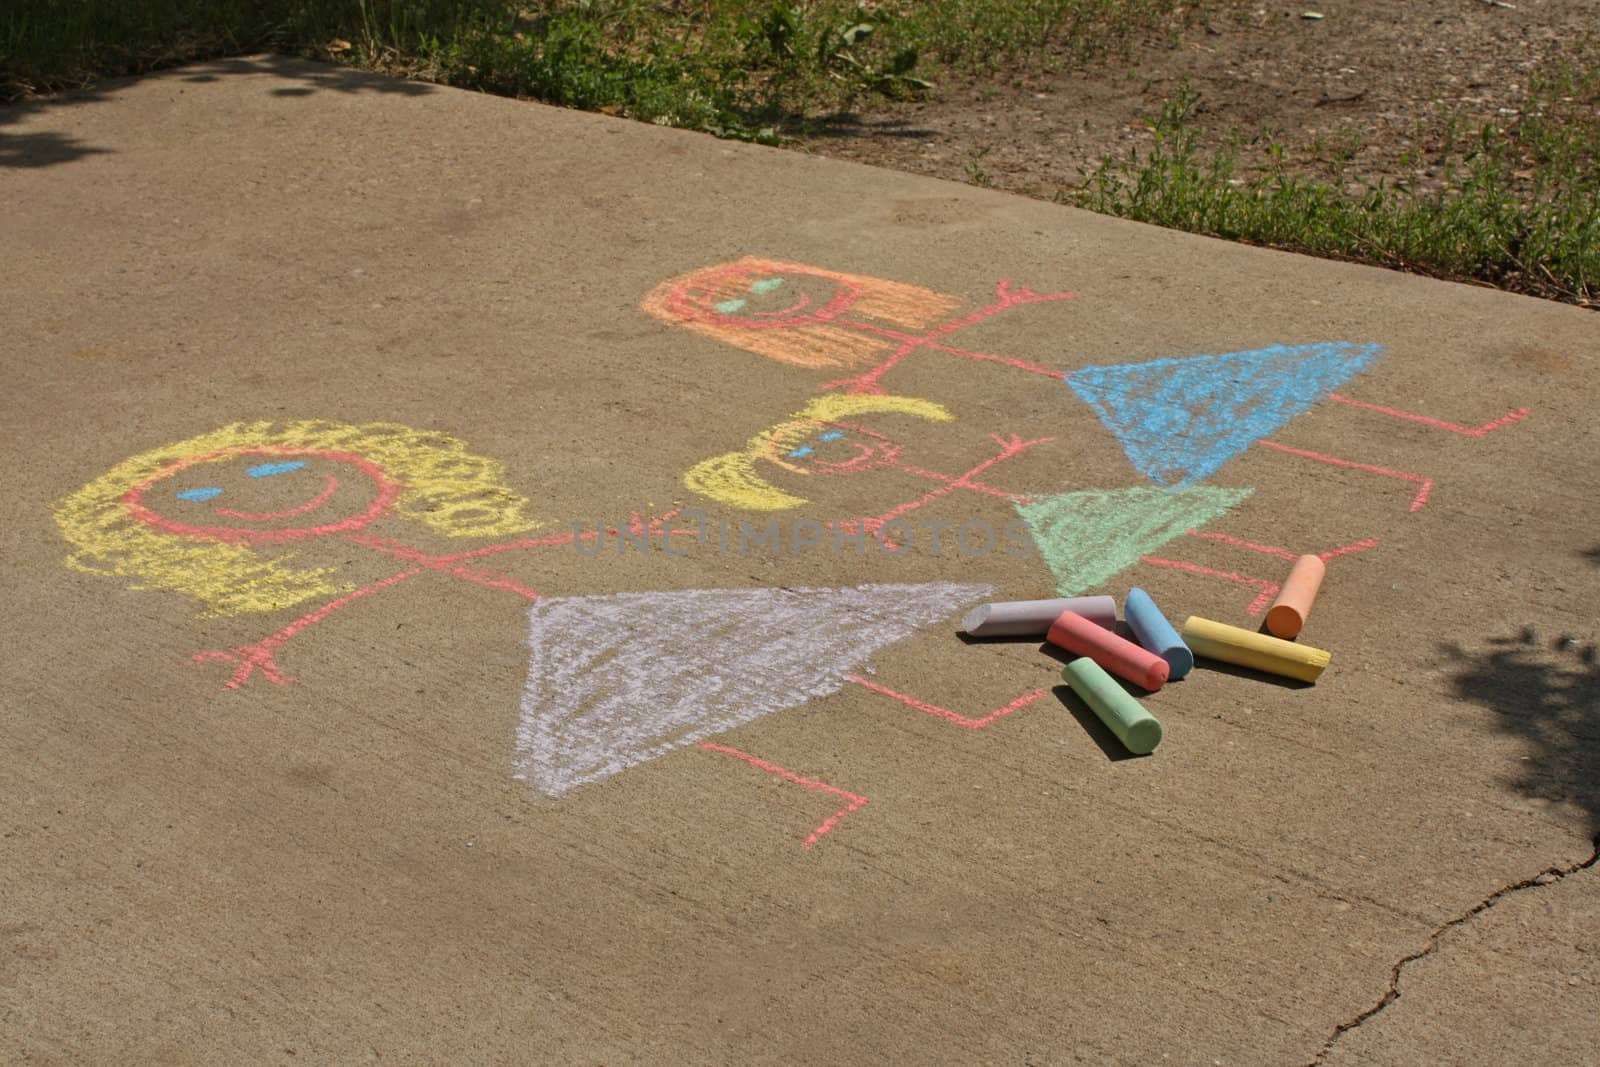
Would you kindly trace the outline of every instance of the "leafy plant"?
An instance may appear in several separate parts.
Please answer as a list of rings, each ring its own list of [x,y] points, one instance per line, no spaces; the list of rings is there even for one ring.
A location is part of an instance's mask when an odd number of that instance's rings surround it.
[[[1249,173],[1241,172],[1238,140],[1206,152],[1192,118],[1198,97],[1185,85],[1149,124],[1154,136],[1152,148],[1084,170],[1082,187],[1057,197],[1090,209],[1165,226],[1309,253],[1368,261],[1448,278],[1485,280],[1502,286],[1590,305],[1600,299],[1600,177],[1593,164],[1600,155],[1600,118],[1552,121],[1544,111],[1511,126],[1484,126],[1461,159],[1448,160],[1443,188],[1423,195],[1404,184],[1370,183],[1357,196],[1296,172],[1286,148],[1272,141],[1262,147],[1263,165]]]

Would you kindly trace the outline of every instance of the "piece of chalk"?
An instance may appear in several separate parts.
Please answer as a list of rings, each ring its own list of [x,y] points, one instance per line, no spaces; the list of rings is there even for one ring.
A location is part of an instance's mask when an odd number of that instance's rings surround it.
[[[1293,639],[1299,634],[1310,611],[1324,578],[1326,569],[1323,560],[1314,555],[1301,555],[1295,562],[1278,595],[1266,614],[1266,626],[1273,635],[1285,639]]]
[[[1150,691],[1158,690],[1168,679],[1170,668],[1165,660],[1070,610],[1061,613],[1049,629],[1047,639],[1050,643],[1081,656],[1087,656],[1109,671]]]
[[[1116,616],[1114,599],[1110,596],[1086,596],[1082,597],[984,604],[970,610],[962,619],[961,626],[966,633],[975,637],[1008,636],[1043,636],[1063,611],[1070,610],[1109,630],[1115,626]]]
[[[1179,680],[1189,673],[1194,663],[1193,654],[1148,594],[1139,587],[1129,589],[1124,604],[1124,618],[1141,646],[1164,659],[1169,667],[1168,681]]]
[[[1072,689],[1131,752],[1142,755],[1153,751],[1162,740],[1163,729],[1159,721],[1147,712],[1139,702],[1131,696],[1098,664],[1085,656],[1069,662],[1063,669],[1062,676]]]
[[[1332,659],[1329,652],[1191,615],[1183,624],[1181,635],[1194,654],[1313,683]]]

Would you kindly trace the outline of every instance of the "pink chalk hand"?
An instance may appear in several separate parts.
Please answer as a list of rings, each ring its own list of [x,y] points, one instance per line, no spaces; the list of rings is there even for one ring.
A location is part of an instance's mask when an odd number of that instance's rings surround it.
[[[997,433],[989,436],[1001,450],[1001,455],[996,459],[1010,458],[1038,445],[1053,442],[1056,438],[1048,437],[1031,440],[1024,440],[1020,435],[1012,433],[1003,437]]]
[[[846,535],[865,534],[880,542],[887,551],[894,552],[901,545],[885,534],[884,529],[892,519],[879,516],[844,520],[840,520],[829,524],[836,532]]]
[[[1022,450],[1023,442],[1021,436],[1014,433],[1004,436],[997,434],[990,434],[991,438],[1006,456],[1013,455]]]
[[[275,684],[282,685],[292,682],[294,678],[283,673],[272,658],[273,646],[261,643],[254,645],[241,646],[231,650],[211,650],[198,653],[191,658],[197,663],[224,662],[239,664],[230,679],[223,685],[227,690],[242,688],[258,669],[262,676]]]
[[[671,529],[667,526],[682,512],[683,508],[674,508],[651,517],[646,523],[637,512],[632,514],[629,529],[636,534],[644,532],[651,536],[669,536],[673,534],[689,533],[693,531]]]
[[[996,300],[985,310],[994,313],[1018,306],[1036,303],[1049,302],[1076,298],[1076,294],[1071,292],[1060,292],[1041,294],[1026,286],[1013,286],[1010,279],[1000,279],[996,284]]]

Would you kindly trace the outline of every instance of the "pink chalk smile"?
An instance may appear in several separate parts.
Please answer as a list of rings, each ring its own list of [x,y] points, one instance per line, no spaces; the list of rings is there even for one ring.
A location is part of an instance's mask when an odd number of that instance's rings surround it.
[[[814,295],[803,288],[786,308],[750,310],[743,316],[734,312],[747,307],[747,301],[770,291],[762,283],[775,281],[766,270],[754,272],[737,266],[727,271],[714,273],[697,280],[698,284],[673,293],[667,298],[671,313],[681,321],[700,321],[743,330],[783,329],[828,324],[838,319],[861,298],[860,288],[837,278],[788,270],[782,272],[784,281],[794,284],[807,284],[823,290]]]
[[[131,518],[169,534],[214,541],[261,544],[288,542],[361,530],[386,513],[400,494],[400,488],[379,466],[360,456],[347,453],[277,447],[262,447],[221,451],[179,459],[123,495],[122,502]],[[352,500],[350,513],[320,524],[262,529],[235,525],[198,525],[163,514],[146,503],[151,489],[183,472],[205,464],[220,464],[250,456],[305,457],[330,463],[365,476],[341,482],[333,473],[324,473],[324,487],[311,499],[287,508],[258,512],[212,507],[212,513],[226,520],[267,523],[293,519],[325,507],[337,497],[351,498],[360,495],[355,489],[365,481],[372,493],[357,511]],[[206,489],[202,493],[215,494],[221,489]]]
[[[219,507],[213,509],[217,515],[248,521],[260,522],[295,517],[312,511],[328,502],[334,495],[338,488],[338,480],[330,474],[325,476],[325,488],[315,497],[307,502],[295,507],[272,512],[244,512]]]
[[[811,299],[809,295],[802,292],[797,300],[786,308],[764,311],[752,312],[754,316],[765,319],[793,315],[811,306]]]

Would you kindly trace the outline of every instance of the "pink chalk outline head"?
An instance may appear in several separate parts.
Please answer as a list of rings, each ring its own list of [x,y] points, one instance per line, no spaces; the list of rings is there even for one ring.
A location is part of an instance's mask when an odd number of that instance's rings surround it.
[[[804,367],[851,368],[876,363],[895,348],[903,331],[923,331],[955,309],[959,299],[922,287],[765,257],[745,257],[735,261],[697,269],[662,283],[643,298],[641,308],[658,320],[783,363]]]
[[[177,536],[236,543],[265,544],[283,543],[360,530],[385,514],[400,494],[400,486],[376,464],[356,454],[321,450],[258,446],[232,449],[177,460],[126,493],[122,500],[133,518],[163,532]],[[248,497],[262,495],[256,483],[290,479],[303,489],[301,501],[280,506],[264,501],[252,506]],[[237,497],[244,497],[244,510],[234,505]]]
[[[711,457],[695,465],[684,475],[684,487],[726,505],[747,510],[770,511],[800,506],[808,501],[767,480],[773,469],[807,477],[814,474],[849,474],[899,466],[900,446],[888,437],[855,421],[859,416],[904,415],[934,422],[953,422],[954,416],[940,404],[912,397],[830,394],[813,398],[805,408],[752,437],[742,450]]]
[[[788,329],[834,322],[861,299],[862,286],[842,275],[798,265],[746,260],[716,268],[673,291],[667,298],[667,308],[683,321],[693,321],[730,330],[757,330]]]
[[[370,537],[366,530],[378,523],[404,522],[446,538],[506,537],[538,526],[525,513],[528,501],[508,486],[499,463],[470,453],[453,437],[397,425],[299,421],[236,423],[128,458],[54,506],[57,523],[73,551],[67,562],[75,569],[122,578],[135,588],[174,591],[200,600],[209,616],[273,611],[350,588],[335,581],[337,569],[296,563],[295,547],[330,537]]]
[[[899,461],[903,447],[886,435],[854,423],[803,419],[785,424],[762,442],[762,450],[757,457],[793,473],[805,475],[850,475],[893,466]]]

